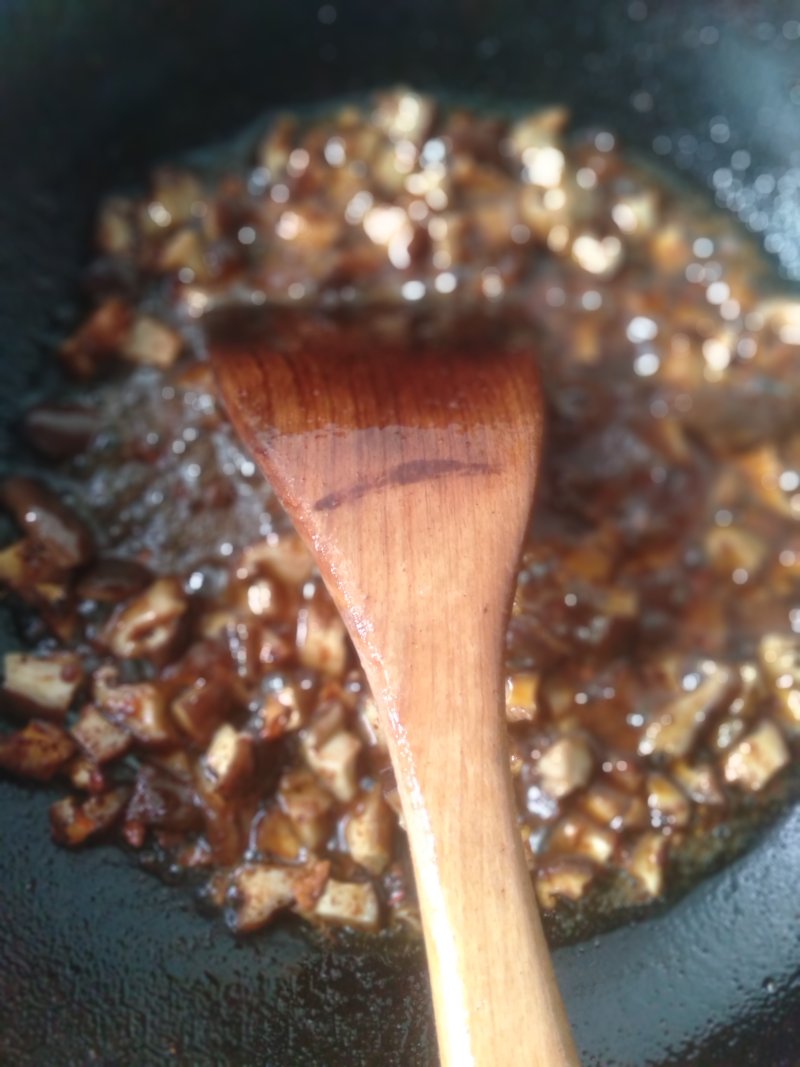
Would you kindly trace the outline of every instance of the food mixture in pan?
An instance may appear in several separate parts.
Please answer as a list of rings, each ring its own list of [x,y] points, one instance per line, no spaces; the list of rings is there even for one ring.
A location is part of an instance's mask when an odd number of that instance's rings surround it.
[[[417,920],[395,786],[373,703],[344,629],[305,549],[226,420],[206,358],[206,322],[225,307],[295,308],[299,314],[381,315],[394,331],[425,319],[445,336],[466,313],[531,329],[539,339],[550,430],[537,506],[525,545],[507,639],[506,715],[522,838],[541,907],[549,911],[613,885],[617,904],[640,904],[663,896],[683,852],[711,846],[742,813],[752,817],[784,789],[800,730],[800,300],[784,292],[753,241],[705,200],[628,156],[605,129],[573,135],[561,107],[514,116],[482,114],[399,89],[324,116],[280,117],[257,140],[246,161],[158,169],[144,195],[111,197],[99,211],[90,313],[59,352],[64,368],[78,383],[70,395],[30,410],[23,433],[44,462],[4,481],[0,494],[16,532],[0,553],[0,579],[19,607],[21,650],[6,654],[0,768],[63,787],[51,810],[52,836],[66,847],[113,836],[161,868],[190,871],[237,931],[255,930],[288,908],[314,921],[374,929]]]

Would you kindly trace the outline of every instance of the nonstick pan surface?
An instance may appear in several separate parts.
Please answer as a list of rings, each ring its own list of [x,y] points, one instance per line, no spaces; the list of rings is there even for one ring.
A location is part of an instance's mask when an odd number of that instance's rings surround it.
[[[397,82],[490,101],[570,102],[578,123],[598,123],[622,133],[628,143],[659,155],[693,182],[725,189],[725,169],[739,182],[732,206],[746,217],[763,212],[761,231],[791,277],[800,277],[800,5],[793,3],[632,1],[628,3],[407,0],[319,2],[246,0],[0,0],[0,462],[7,470],[30,461],[16,437],[17,418],[27,402],[62,387],[48,363],[53,346],[78,318],[92,209],[103,192],[142,178],[153,161],[231,134],[267,108],[319,100]],[[422,949],[399,939],[322,936],[288,924],[241,942],[197,911],[189,894],[164,885],[115,848],[66,854],[46,839],[48,793],[0,782],[0,1063],[12,1067],[207,1065],[416,1067],[436,1062]],[[746,855],[657,916],[556,952],[556,965],[585,1063],[601,1066],[797,1067],[800,1053],[800,811],[789,811]],[[19,646],[12,618],[0,614],[0,645]],[[513,1050],[498,1050],[498,1067],[514,1064]]]

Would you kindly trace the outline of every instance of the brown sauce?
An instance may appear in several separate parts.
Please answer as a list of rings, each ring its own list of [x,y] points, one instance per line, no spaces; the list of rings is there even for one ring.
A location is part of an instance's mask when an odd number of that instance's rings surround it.
[[[255,929],[288,907],[314,920],[376,928],[415,917],[392,774],[360,668],[311,562],[223,414],[206,358],[207,324],[228,308],[293,309],[301,315],[369,313],[387,345],[419,329],[452,340],[477,309],[503,334],[535,332],[548,404],[549,436],[537,505],[525,546],[507,641],[507,718],[520,828],[543,909],[585,900],[613,881],[615,907],[661,899],[682,867],[698,873],[716,858],[724,832],[767,816],[788,785],[800,724],[800,303],[782,290],[752,241],[704,200],[628,157],[606,130],[571,136],[560,108],[517,118],[481,115],[400,90],[320,119],[279,118],[258,141],[251,160],[204,175],[185,168],[161,168],[145,196],[110,198],[101,211],[91,280],[97,307],[61,351],[82,405],[47,405],[30,414],[28,436],[51,463],[36,481],[11,480],[3,497],[20,528],[20,538],[0,554],[0,579],[34,611],[27,625],[36,653],[7,659],[4,700],[29,725],[0,738],[0,766],[24,776],[70,781],[70,796],[54,805],[53,834],[68,845],[113,832],[134,848],[201,876],[237,929]]]

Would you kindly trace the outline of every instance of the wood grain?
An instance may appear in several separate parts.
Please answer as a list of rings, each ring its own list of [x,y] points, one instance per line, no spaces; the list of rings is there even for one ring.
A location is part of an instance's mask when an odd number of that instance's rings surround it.
[[[561,1067],[578,1063],[543,934],[517,828],[510,781],[503,704],[502,648],[518,555],[532,500],[541,442],[542,410],[534,358],[528,348],[493,348],[478,336],[453,347],[366,342],[361,327],[319,322],[282,342],[274,336],[214,346],[215,366],[231,418],[311,548],[354,641],[379,708],[398,783],[414,863],[433,993],[441,1060],[444,1067]]]

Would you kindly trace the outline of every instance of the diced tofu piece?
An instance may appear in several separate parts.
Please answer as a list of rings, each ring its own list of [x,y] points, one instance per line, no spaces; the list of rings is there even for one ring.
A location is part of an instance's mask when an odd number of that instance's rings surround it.
[[[506,718],[509,723],[522,722],[533,722],[538,716],[538,705],[537,700],[539,684],[539,674],[529,671],[521,671],[509,675],[506,680],[505,698]]]
[[[5,690],[13,696],[31,704],[40,711],[64,718],[83,679],[83,669],[78,656],[69,652],[55,652],[44,655],[37,655],[15,652],[4,655]]]
[[[380,910],[376,891],[370,883],[349,883],[328,879],[325,889],[318,901],[314,910],[315,917],[324,921],[371,931],[378,929],[380,918]]]
[[[7,735],[0,735],[0,768],[25,778],[47,781],[64,768],[75,751],[76,743],[61,727],[51,723],[33,720],[21,730]]]
[[[171,702],[170,709],[173,718],[183,733],[200,746],[207,746],[217,729],[230,712],[232,705],[232,695],[229,688],[220,680],[213,678],[200,677],[180,692]]]
[[[396,821],[378,786],[374,786],[361,800],[347,822],[343,833],[352,858],[369,873],[375,876],[382,874],[390,862],[394,829]]]
[[[126,788],[119,788],[91,797],[82,803],[78,802],[76,798],[68,797],[55,803],[50,810],[51,829],[54,840],[60,844],[74,847],[83,843],[89,838],[111,828],[121,815],[127,802],[130,791]]]
[[[575,901],[581,899],[589,887],[595,873],[591,863],[585,860],[568,858],[564,857],[549,861],[535,871],[535,889],[539,905],[545,910],[553,910],[562,898]]]
[[[159,657],[168,652],[178,633],[181,621],[187,609],[187,598],[178,580],[174,578],[161,578],[115,612],[104,630],[104,638],[111,651],[121,658],[138,658]]]
[[[552,831],[548,840],[548,853],[576,854],[600,864],[606,864],[614,854],[617,843],[616,835],[610,830],[595,823],[587,817],[579,815],[567,815],[559,821]]]
[[[748,530],[736,526],[720,527],[714,526],[708,532],[705,539],[705,549],[712,566],[717,573],[729,577],[737,570],[743,570],[752,576],[757,575],[765,561],[769,547],[764,540]]]
[[[660,832],[650,831],[639,836],[623,863],[624,868],[637,884],[643,901],[654,899],[662,894],[664,883],[664,873],[668,850],[668,841]]]
[[[647,793],[647,802],[650,813],[650,820],[653,827],[659,829],[667,826],[682,827],[687,825],[691,811],[688,799],[682,790],[664,774],[653,773],[648,775],[646,787]]]
[[[369,748],[385,749],[386,745],[376,702],[371,695],[365,694],[358,702],[358,716],[359,730]]]
[[[215,733],[203,760],[205,769],[214,783],[214,788],[224,796],[229,796],[247,787],[250,783],[255,767],[253,738],[237,730],[229,724],[224,724]]]
[[[236,930],[243,932],[253,931],[265,925],[279,912],[294,904],[294,872],[292,868],[257,864],[247,864],[236,871],[231,880],[231,894],[233,898],[233,920]]]
[[[130,199],[118,196],[105,198],[101,206],[97,222],[95,237],[100,252],[118,257],[126,256],[133,252],[136,238],[133,204]]]
[[[183,348],[183,339],[179,333],[151,316],[140,315],[135,320],[119,353],[127,360],[134,363],[153,366],[163,369],[169,368],[176,362]]]
[[[692,746],[698,733],[714,711],[718,709],[725,699],[732,697],[735,686],[735,676],[729,668],[716,664],[710,663],[705,666],[702,679],[695,689],[684,693],[659,710],[645,728],[639,746],[640,754],[645,755],[656,753],[670,757],[686,756]]]
[[[560,799],[587,785],[591,777],[593,766],[593,758],[588,742],[581,736],[577,734],[558,738],[542,755],[535,766],[545,792],[551,797]]]
[[[791,754],[781,732],[772,722],[764,721],[728,751],[723,761],[723,771],[726,781],[752,792],[760,791],[790,762]]]
[[[313,602],[299,610],[298,616],[296,640],[299,659],[304,666],[332,676],[339,676],[344,672],[347,658],[347,636],[343,622],[331,606]]]
[[[332,825],[331,811],[333,804],[333,798],[319,783],[311,772],[293,771],[283,775],[278,788],[278,797],[283,809],[291,819],[305,847],[314,849],[322,845],[331,833]]]

